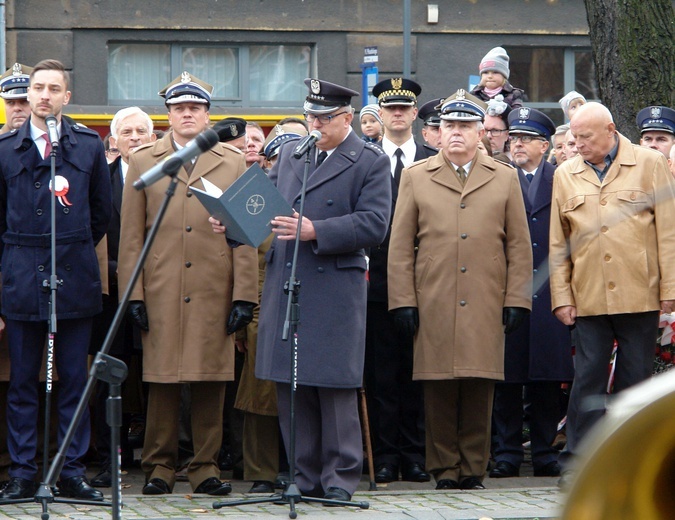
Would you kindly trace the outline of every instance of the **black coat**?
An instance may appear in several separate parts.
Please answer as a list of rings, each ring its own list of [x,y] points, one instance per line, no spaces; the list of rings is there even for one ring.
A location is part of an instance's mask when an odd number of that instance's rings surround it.
[[[569,328],[561,323],[551,311],[551,298],[549,282],[548,248],[549,244],[549,227],[551,212],[552,185],[555,167],[543,160],[530,184],[522,170],[517,168],[523,194],[532,244],[534,269],[532,312],[518,329],[506,336],[505,357],[505,382],[524,383],[530,381],[571,381],[574,375],[573,368]]]
[[[51,276],[51,255],[50,246],[51,226],[50,157],[42,159],[30,134],[30,119],[19,130],[0,137],[0,250],[2,256],[2,311],[8,318],[16,320],[41,321],[48,319],[50,291],[44,284]],[[60,319],[91,317],[101,310],[102,291],[98,261],[94,247],[106,233],[111,213],[111,183],[103,145],[96,132],[77,124],[72,125],[63,119],[61,126],[60,145],[57,150],[56,161],[57,188],[61,182],[68,182],[67,193],[61,192],[56,206],[56,275],[62,282],[57,291],[56,310]]]
[[[386,238],[383,243],[378,246],[371,248],[369,256],[369,280],[368,301],[387,303],[388,299],[387,282],[387,263],[389,243],[391,231],[391,220]],[[437,154],[438,150],[426,144],[421,144],[416,142],[416,150],[414,161],[418,161],[426,159]],[[398,187],[395,183],[393,176],[390,175],[392,186],[392,221],[394,213],[396,201],[398,193]]]

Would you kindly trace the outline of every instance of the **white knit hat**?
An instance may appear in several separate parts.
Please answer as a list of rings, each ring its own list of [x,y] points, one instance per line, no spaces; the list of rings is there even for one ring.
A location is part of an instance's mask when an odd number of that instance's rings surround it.
[[[510,59],[506,51],[503,47],[495,47],[488,52],[481,61],[479,68],[480,74],[487,71],[495,71],[501,73],[507,80],[510,74],[509,63]]]

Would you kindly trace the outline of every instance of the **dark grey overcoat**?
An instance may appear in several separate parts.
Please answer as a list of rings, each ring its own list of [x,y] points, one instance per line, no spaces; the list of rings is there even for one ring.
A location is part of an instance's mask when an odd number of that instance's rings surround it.
[[[311,220],[316,231],[317,240],[300,242],[296,279],[300,280],[298,341],[299,347],[297,372],[299,384],[335,388],[356,388],[362,384],[365,343],[366,293],[367,289],[365,248],[379,245],[385,239],[390,217],[391,195],[390,160],[379,147],[362,141],[352,132],[316,170],[312,159],[306,194],[305,216]],[[290,275],[294,241],[280,241],[275,238],[267,255],[267,272],[262,296],[255,377],[280,382],[290,382],[292,340],[281,341],[287,303],[283,288]],[[270,174],[285,199],[299,211],[304,161],[291,156],[298,140],[293,140],[282,146],[278,160]]]

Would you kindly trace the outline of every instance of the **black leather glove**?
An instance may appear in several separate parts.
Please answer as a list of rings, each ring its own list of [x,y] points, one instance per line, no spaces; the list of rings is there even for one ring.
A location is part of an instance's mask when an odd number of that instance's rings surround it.
[[[504,330],[505,334],[509,334],[517,329],[521,324],[524,319],[531,312],[527,309],[518,307],[503,307],[503,320]]]
[[[257,304],[244,301],[234,301],[231,312],[228,319],[226,331],[228,335],[233,333],[243,328],[253,320],[253,311]]]
[[[144,331],[149,331],[149,326],[147,314],[146,307],[143,301],[130,301],[128,305],[127,311],[128,315],[131,319],[134,325]]]
[[[391,311],[394,315],[394,321],[397,332],[407,341],[412,341],[419,323],[418,309],[415,307],[401,307]]]

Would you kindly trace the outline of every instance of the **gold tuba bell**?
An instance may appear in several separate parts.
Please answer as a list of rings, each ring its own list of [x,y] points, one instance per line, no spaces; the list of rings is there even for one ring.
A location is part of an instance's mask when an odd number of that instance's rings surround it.
[[[656,376],[619,394],[611,403],[605,416],[588,435],[579,452],[576,476],[569,491],[562,515],[562,520],[655,520],[675,519],[675,370]]]

